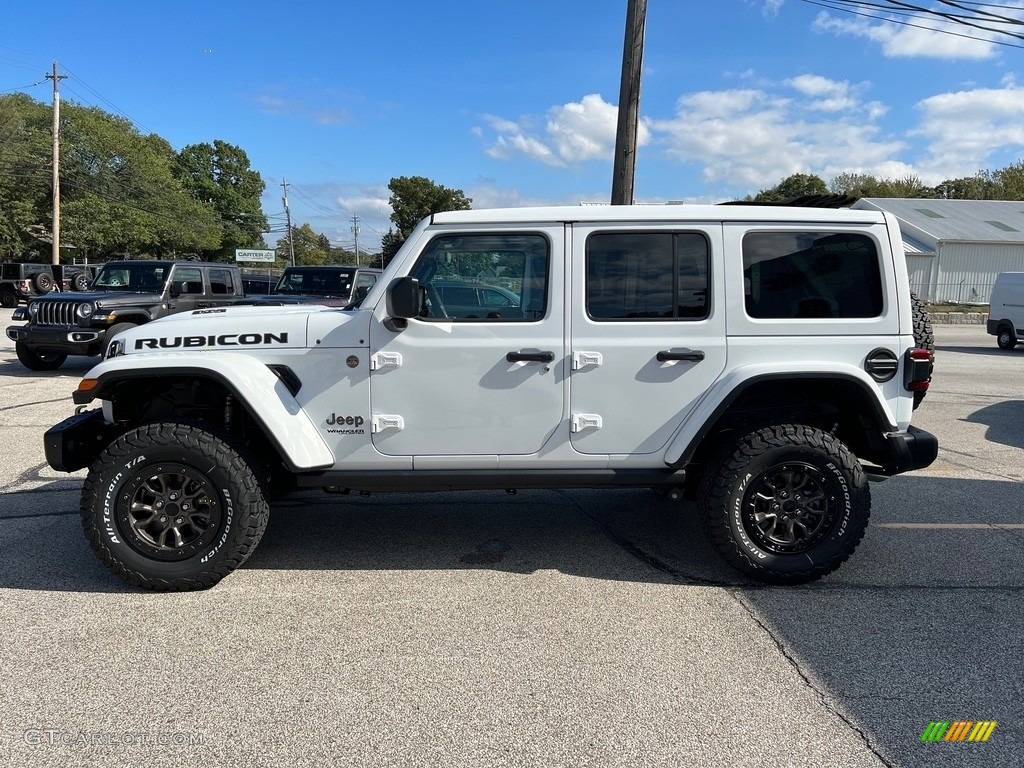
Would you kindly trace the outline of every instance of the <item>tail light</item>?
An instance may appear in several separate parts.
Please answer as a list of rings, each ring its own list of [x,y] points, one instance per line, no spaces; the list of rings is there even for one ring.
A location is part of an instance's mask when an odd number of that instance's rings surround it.
[[[918,348],[910,348],[905,354],[904,377],[904,385],[907,390],[915,392],[927,390],[930,383],[934,359],[932,353],[926,349]]]

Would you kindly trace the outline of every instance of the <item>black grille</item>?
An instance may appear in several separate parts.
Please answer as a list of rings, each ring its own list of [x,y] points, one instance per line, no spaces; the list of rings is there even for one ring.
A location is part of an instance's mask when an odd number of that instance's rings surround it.
[[[36,303],[37,311],[33,322],[38,325],[76,325],[75,311],[82,303],[77,301],[58,301],[40,301]]]

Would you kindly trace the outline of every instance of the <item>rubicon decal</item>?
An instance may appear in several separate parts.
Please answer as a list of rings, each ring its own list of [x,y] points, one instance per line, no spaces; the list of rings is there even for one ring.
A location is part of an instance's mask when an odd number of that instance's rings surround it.
[[[226,334],[203,336],[186,336],[136,339],[134,343],[134,350],[149,349],[167,349],[224,346],[255,345],[286,344],[288,340],[288,332],[281,333],[260,333]]]

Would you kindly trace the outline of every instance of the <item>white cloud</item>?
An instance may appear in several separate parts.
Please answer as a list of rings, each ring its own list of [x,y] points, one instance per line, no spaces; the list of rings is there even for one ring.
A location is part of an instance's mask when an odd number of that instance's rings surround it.
[[[559,167],[592,160],[611,160],[614,150],[618,107],[607,102],[598,94],[588,94],[579,101],[556,106],[549,109],[543,133],[532,130],[533,118],[525,117],[515,121],[492,115],[482,115],[488,127],[498,135],[485,151],[489,156],[499,159],[509,159],[519,153],[549,165]],[[637,142],[640,147],[650,141],[650,129],[642,120],[638,128]],[[478,126],[471,130],[476,135],[482,135],[483,131]]]
[[[988,160],[1002,150],[1021,151],[1024,147],[1024,88],[1016,86],[1012,78],[1005,78],[1003,88],[982,88],[939,94],[923,100],[916,105],[921,115],[920,126],[912,135],[927,137],[929,144],[927,158],[919,163],[922,178],[936,184],[943,179],[973,174],[979,168],[988,167]]]
[[[899,17],[890,17],[877,24],[861,18],[848,19],[834,16],[826,11],[821,11],[813,22],[812,29],[818,33],[862,37],[880,45],[884,56],[890,58],[911,57],[934,58],[950,60],[963,59],[980,60],[995,57],[997,46],[992,40],[999,39],[1000,35],[932,18],[920,20],[920,24],[929,28],[907,26],[898,23]]]
[[[773,18],[778,15],[781,8],[784,4],[785,0],[764,0],[762,7],[762,14],[766,17]]]
[[[333,106],[329,102],[340,97],[330,91],[318,95],[320,102],[287,93],[285,87],[269,87],[252,98],[259,111],[264,114],[285,116],[312,121],[322,125],[331,125],[349,123],[353,120],[351,112],[343,106]]]
[[[675,118],[650,121],[657,140],[666,144],[668,154],[684,162],[702,164],[705,180],[729,189],[746,190],[766,187],[795,172],[810,172],[827,179],[856,165],[866,173],[881,174],[906,145],[897,139],[883,137],[876,121],[885,110],[876,102],[861,102],[858,95],[867,85],[852,87],[847,83],[834,81],[814,75],[801,75],[772,88],[707,91],[684,95],[678,102]]]

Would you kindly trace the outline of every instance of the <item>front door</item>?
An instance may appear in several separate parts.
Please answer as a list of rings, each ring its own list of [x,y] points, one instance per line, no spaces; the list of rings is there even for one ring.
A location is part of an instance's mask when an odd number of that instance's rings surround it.
[[[409,274],[419,280],[426,298],[422,316],[411,319],[403,330],[392,331],[383,326],[383,301],[376,311],[371,333],[371,401],[373,446],[388,455],[452,457],[451,467],[461,466],[457,457],[531,454],[539,452],[563,419],[565,362],[564,320],[560,302],[551,298],[562,293],[564,265],[564,226],[503,227],[490,231],[439,233],[428,242]],[[445,296],[478,295],[481,288],[494,289],[494,295],[504,299],[500,306],[481,301],[445,304]]]
[[[724,278],[720,271],[721,260],[711,256],[722,249],[722,225],[711,223],[681,227],[651,226],[575,226],[572,233],[571,294],[582,299],[571,306],[570,393],[571,443],[581,453],[638,456],[660,452],[696,403],[723,371],[726,361]]]

